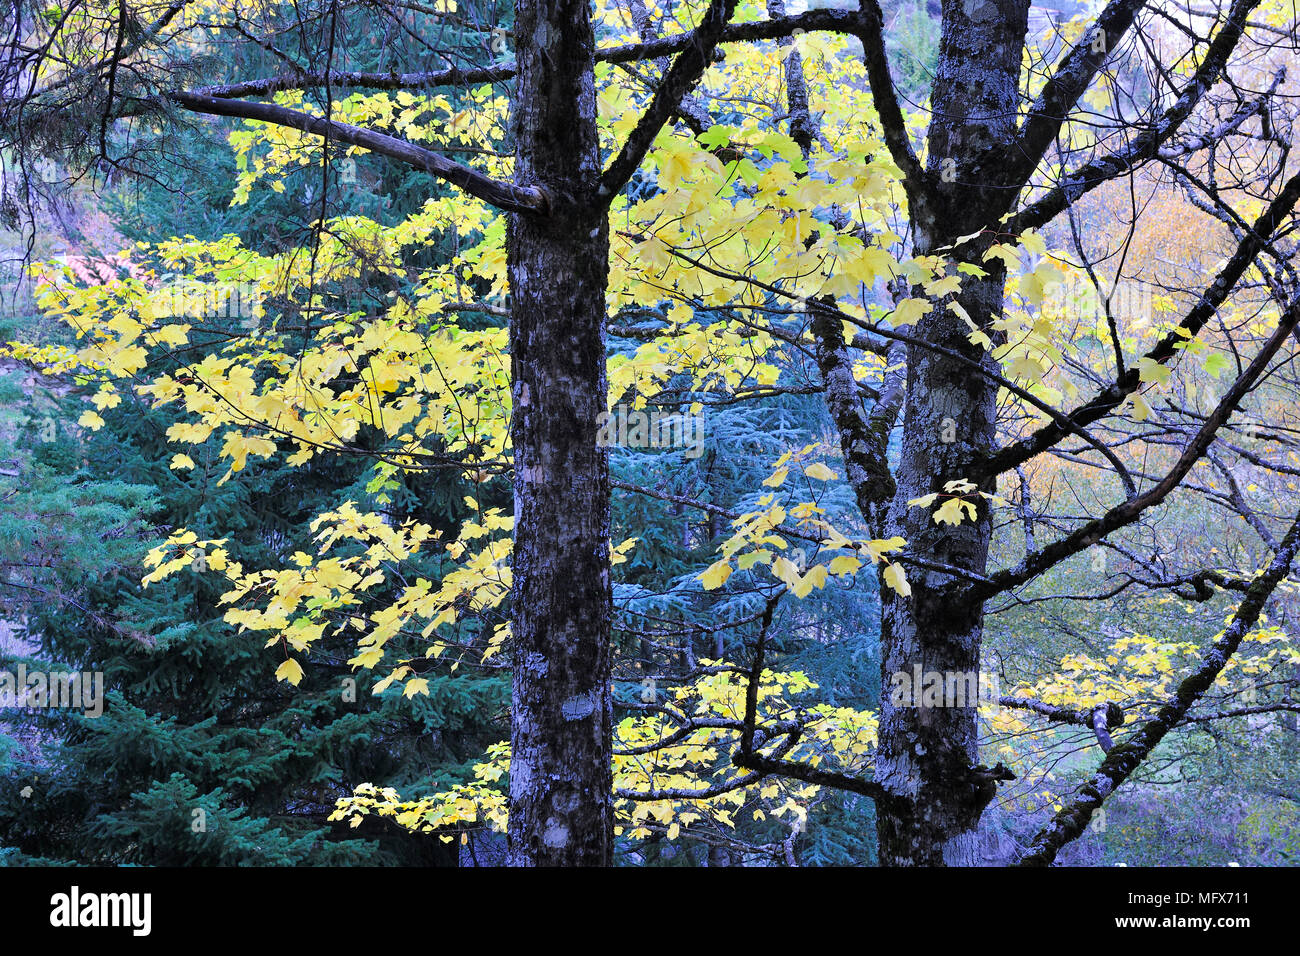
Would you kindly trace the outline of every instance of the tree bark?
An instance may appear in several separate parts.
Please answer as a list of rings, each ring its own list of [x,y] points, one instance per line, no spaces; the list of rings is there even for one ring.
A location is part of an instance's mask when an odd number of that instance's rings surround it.
[[[610,664],[611,587],[609,562],[610,492],[607,451],[597,446],[598,415],[605,411],[605,294],[608,266],[608,230],[605,206],[594,193],[601,174],[597,142],[593,32],[586,0],[521,0],[516,6],[518,84],[514,122],[517,186],[541,188],[549,206],[548,215],[513,214],[509,222],[508,265],[511,290],[510,340],[513,386],[514,507],[513,602],[514,700],[508,836],[510,865],[597,866],[613,863]]]

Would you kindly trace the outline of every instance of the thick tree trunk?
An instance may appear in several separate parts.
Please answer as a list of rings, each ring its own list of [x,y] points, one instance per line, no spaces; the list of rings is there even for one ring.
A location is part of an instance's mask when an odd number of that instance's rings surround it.
[[[875,777],[891,795],[878,809],[879,858],[884,865],[972,863],[973,830],[996,785],[977,771],[976,700],[946,699],[932,706],[917,694],[897,707],[890,699],[893,675],[939,674],[966,693],[978,679],[984,606],[961,596],[962,581],[943,573],[910,571],[911,598],[885,597],[882,619],[882,715]],[[996,387],[956,361],[913,346],[909,357],[908,390],[893,531],[907,538],[909,551],[922,558],[979,573],[985,570],[991,527],[989,511],[981,498],[977,519],[955,526],[934,524],[932,507],[908,507],[908,500],[943,491],[944,482],[963,477],[966,463],[991,451],[994,437]],[[922,339],[959,351],[979,362],[981,351],[965,340],[969,330],[957,316],[937,308],[916,329]],[[984,281],[968,281],[958,301],[976,321],[1001,312],[1002,278],[1000,270]]]
[[[609,557],[610,492],[607,451],[597,446],[598,417],[606,403],[604,318],[608,259],[608,217],[593,193],[600,176],[593,69],[594,39],[586,0],[519,0],[516,6],[518,85],[514,121],[517,184],[542,187],[551,203],[548,216],[514,215],[510,223],[508,263],[511,291],[515,535],[513,565],[513,638],[514,668],[509,840],[511,865],[609,865],[612,861],[611,717],[609,639],[611,600]]]
[[[963,689],[978,678],[983,621],[983,603],[962,598],[962,580],[946,574],[911,570],[911,597],[885,596],[882,620],[882,696],[880,740],[874,775],[889,793],[878,806],[879,859],[883,865],[970,864],[976,862],[974,833],[981,813],[996,792],[996,782],[978,764],[976,701],[950,699],[928,707],[921,698],[896,706],[890,699],[893,675],[935,672],[960,679]],[[944,33],[932,96],[934,116],[929,132],[929,181],[923,195],[913,197],[916,254],[926,255],[982,228],[993,227],[1015,198],[1014,190],[996,188],[997,170],[981,168],[990,150],[1011,140],[1017,115],[1019,71],[1028,10],[1027,0],[944,0]],[[965,477],[972,462],[986,457],[994,447],[997,386],[961,360],[915,345],[908,348],[907,398],[890,532],[904,536],[916,557],[983,574],[992,530],[985,499],[978,499],[978,519],[955,526],[934,524],[933,508],[909,507],[907,501],[943,490],[946,482]],[[1001,313],[1005,274],[998,261],[980,262],[981,243],[972,243],[973,260],[989,272],[986,278],[965,277],[958,301],[976,324],[983,326]],[[982,349],[968,342],[969,326],[942,301],[913,329],[917,338],[996,368]]]

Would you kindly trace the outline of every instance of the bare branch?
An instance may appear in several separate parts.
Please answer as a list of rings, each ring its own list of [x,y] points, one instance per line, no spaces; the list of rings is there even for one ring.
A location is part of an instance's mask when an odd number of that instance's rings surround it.
[[[1259,617],[1265,603],[1282,579],[1289,574],[1300,540],[1300,515],[1297,515],[1268,569],[1254,581],[1226,629],[1205,655],[1197,669],[1180,683],[1173,697],[1169,699],[1153,719],[1144,724],[1131,740],[1112,748],[1098,769],[1082,788],[1079,796],[1056,813],[1048,824],[1034,837],[1028,850],[1017,863],[1024,866],[1044,866],[1052,863],[1060,849],[1083,833],[1093,814],[1112,793],[1126,781],[1170,731],[1184,719],[1191,708],[1214,683]]]
[[[1177,355],[1181,346],[1197,335],[1226,299],[1274,233],[1290,214],[1300,197],[1300,173],[1290,179],[1284,188],[1257,220],[1213,282],[1180,323],[1177,330],[1168,334],[1145,355],[1147,359],[1164,364]],[[1053,421],[1027,437],[1004,448],[976,466],[976,481],[1011,470],[1046,450],[1066,435],[1065,422]],[[1135,363],[1119,379],[1087,403],[1065,417],[1070,426],[1086,426],[1104,417],[1141,386],[1140,368]]]
[[[510,61],[472,69],[452,68],[436,71],[397,73],[351,71],[311,72],[279,75],[206,88],[198,92],[219,98],[235,98],[270,95],[276,92],[324,86],[327,81],[334,87],[360,87],[385,90],[418,89],[509,80],[517,74],[516,65]],[[719,43],[748,42],[788,37],[797,32],[833,32],[855,34],[859,30],[860,14],[855,11],[819,9],[788,17],[741,24],[728,24],[722,33]],[[595,61],[617,64],[653,60],[686,50],[695,42],[696,30],[639,43],[596,49]]]
[[[1260,0],[1236,0],[1223,27],[1212,43],[1206,55],[1176,101],[1153,127],[1140,133],[1124,149],[1095,160],[1068,175],[1045,195],[1020,211],[1008,221],[1007,231],[1015,235],[1044,225],[1083,195],[1100,185],[1117,177],[1156,155],[1161,147],[1179,129],[1217,80],[1241,37],[1246,17]],[[1030,145],[1026,144],[1018,147],[1029,155]]]
[[[1089,522],[1063,538],[1049,544],[1017,566],[991,575],[989,585],[972,585],[971,598],[982,601],[1027,582],[1065,559],[1094,544],[1107,534],[1136,520],[1140,515],[1166,498],[1204,455],[1219,429],[1262,375],[1268,363],[1290,336],[1300,319],[1300,302],[1296,302],[1280,317],[1278,327],[1250,364],[1236,380],[1184,450],[1176,463],[1160,482],[1140,496],[1130,499],[1106,512],[1102,517]]]
[[[1146,0],[1111,0],[1093,25],[1063,58],[1031,107],[1016,138],[1003,149],[1007,163],[1002,167],[1007,182],[1020,183],[1027,179],[1040,162],[1066,119],[1111,53],[1131,27],[1137,14],[1146,4]],[[1239,0],[1253,8],[1260,0]]]
[[[711,63],[713,51],[721,40],[724,29],[735,12],[736,0],[712,0],[698,28],[693,32],[691,45],[679,55],[660,82],[649,106],[627,138],[618,156],[614,159],[601,177],[598,194],[607,204],[623,188],[640,165],[662,127],[676,114],[683,100]]]
[[[546,213],[550,207],[545,193],[538,187],[522,187],[495,180],[432,151],[388,135],[270,104],[221,99],[189,92],[172,92],[166,98],[193,112],[255,120],[287,127],[364,148],[400,161],[431,174],[498,208],[511,212]]]

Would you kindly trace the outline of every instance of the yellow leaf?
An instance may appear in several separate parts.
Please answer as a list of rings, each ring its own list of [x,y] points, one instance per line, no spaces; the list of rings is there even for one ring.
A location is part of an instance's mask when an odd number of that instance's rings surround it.
[[[975,519],[977,515],[976,509],[973,503],[959,498],[949,498],[933,513],[933,519],[936,524],[944,524],[959,525],[964,519],[963,511],[968,514],[971,520]]]
[[[1145,382],[1151,382],[1162,384],[1168,381],[1173,371],[1167,366],[1148,357],[1143,357],[1139,362],[1140,381]]]
[[[827,577],[827,568],[823,565],[817,565],[801,578],[794,587],[794,593],[797,598],[804,598],[809,594],[814,586],[819,589],[824,587]]]
[[[858,559],[848,555],[841,555],[833,558],[829,565],[829,573],[837,575],[854,573],[861,568],[861,563]]]
[[[1047,370],[1036,359],[1026,355],[1019,355],[1006,365],[1007,375],[1012,378],[1034,382],[1040,381]]]
[[[296,660],[289,658],[284,661],[277,669],[275,673],[277,680],[287,681],[296,687],[300,682],[303,676],[303,670]]]
[[[898,550],[905,546],[906,540],[900,536],[895,536],[888,539],[877,539],[866,542],[873,563],[877,562],[886,554],[892,551]]]
[[[788,475],[788,469],[783,467],[779,469],[761,483],[764,485],[773,488],[780,487],[784,482]]]
[[[798,570],[792,561],[784,557],[779,557],[772,564],[772,574],[793,589],[797,589],[800,577]]]
[[[410,699],[416,694],[429,695],[428,680],[423,678],[416,678],[406,682],[403,692],[403,697]]]
[[[178,325],[170,324],[162,327],[151,333],[153,339],[163,345],[184,345],[188,340],[188,332],[192,326],[182,324]]]
[[[674,150],[663,150],[658,157],[661,182],[666,183],[676,182],[684,178],[692,171],[693,163],[693,157],[687,149],[676,149]]]
[[[911,593],[911,587],[907,580],[904,569],[896,563],[887,565],[883,573],[884,583],[903,597],[908,597]]]
[[[924,299],[914,298],[908,298],[900,301],[890,318],[894,327],[913,325],[932,310],[932,303]]]
[[[732,568],[727,560],[720,560],[712,565],[698,577],[706,590],[713,590],[721,586],[728,579],[732,572]]]
[[[897,262],[888,252],[874,245],[864,248],[858,256],[847,259],[844,265],[844,270],[846,274],[869,286],[873,285],[878,275],[892,276]]]
[[[1138,421],[1145,421],[1150,417],[1151,413],[1150,407],[1142,394],[1135,392],[1129,395],[1128,401],[1131,405],[1133,418]]]
[[[983,256],[983,261],[987,263],[990,259],[997,258],[1002,259],[1008,270],[1014,272],[1020,268],[1020,258],[1018,252],[1014,246],[1007,244],[999,244],[991,247]]]
[[[1047,254],[1047,250],[1046,243],[1041,234],[1034,232],[1025,232],[1020,237],[1021,244],[1029,251],[1034,254],[1042,256]]]

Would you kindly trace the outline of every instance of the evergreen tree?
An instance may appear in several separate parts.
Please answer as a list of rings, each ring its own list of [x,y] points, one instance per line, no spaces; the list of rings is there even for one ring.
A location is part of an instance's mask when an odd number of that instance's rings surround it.
[[[20,652],[0,659],[0,668],[73,666],[104,673],[107,701],[103,716],[19,711],[0,722],[0,841],[11,859],[168,865],[234,864],[455,863],[459,854],[439,836],[418,836],[376,819],[351,832],[325,822],[336,797],[367,781],[411,790],[467,780],[486,745],[505,735],[509,681],[496,673],[428,673],[429,695],[405,700],[397,690],[373,697],[369,671],[353,672],[347,637],[318,645],[308,676],[295,688],[275,680],[276,653],[223,620],[224,577],[202,569],[143,588],[142,555],[177,526],[226,538],[230,558],[250,566],[312,548],[311,518],[348,500],[375,502],[376,472],[367,459],[318,459],[305,469],[264,462],[221,484],[217,462],[200,459],[192,470],[173,469],[165,418],[138,396],[101,412],[106,426],[94,433],[75,426],[85,390],[49,386],[27,399],[15,374],[3,382],[22,409],[14,418],[13,489],[0,516],[0,549],[7,567],[41,562],[40,572],[5,581],[7,617],[22,615]],[[106,203],[130,241],[156,242],[181,231],[212,239],[231,232],[251,247],[271,251],[297,241],[290,224],[309,217],[310,191],[261,196],[247,206],[229,207],[234,158],[222,128],[204,125],[173,159],[200,172],[177,190],[146,182],[123,182]],[[391,520],[413,518],[454,535],[466,511],[461,479],[439,473],[385,481]],[[352,212],[386,218],[406,216],[427,193],[428,177],[370,158],[359,161],[358,188],[341,194]],[[371,288],[361,281],[322,290],[361,309],[385,291]],[[437,564],[415,562],[410,570],[438,580]],[[424,646],[393,644],[397,651],[418,658]],[[426,256],[447,255],[440,245]]]

